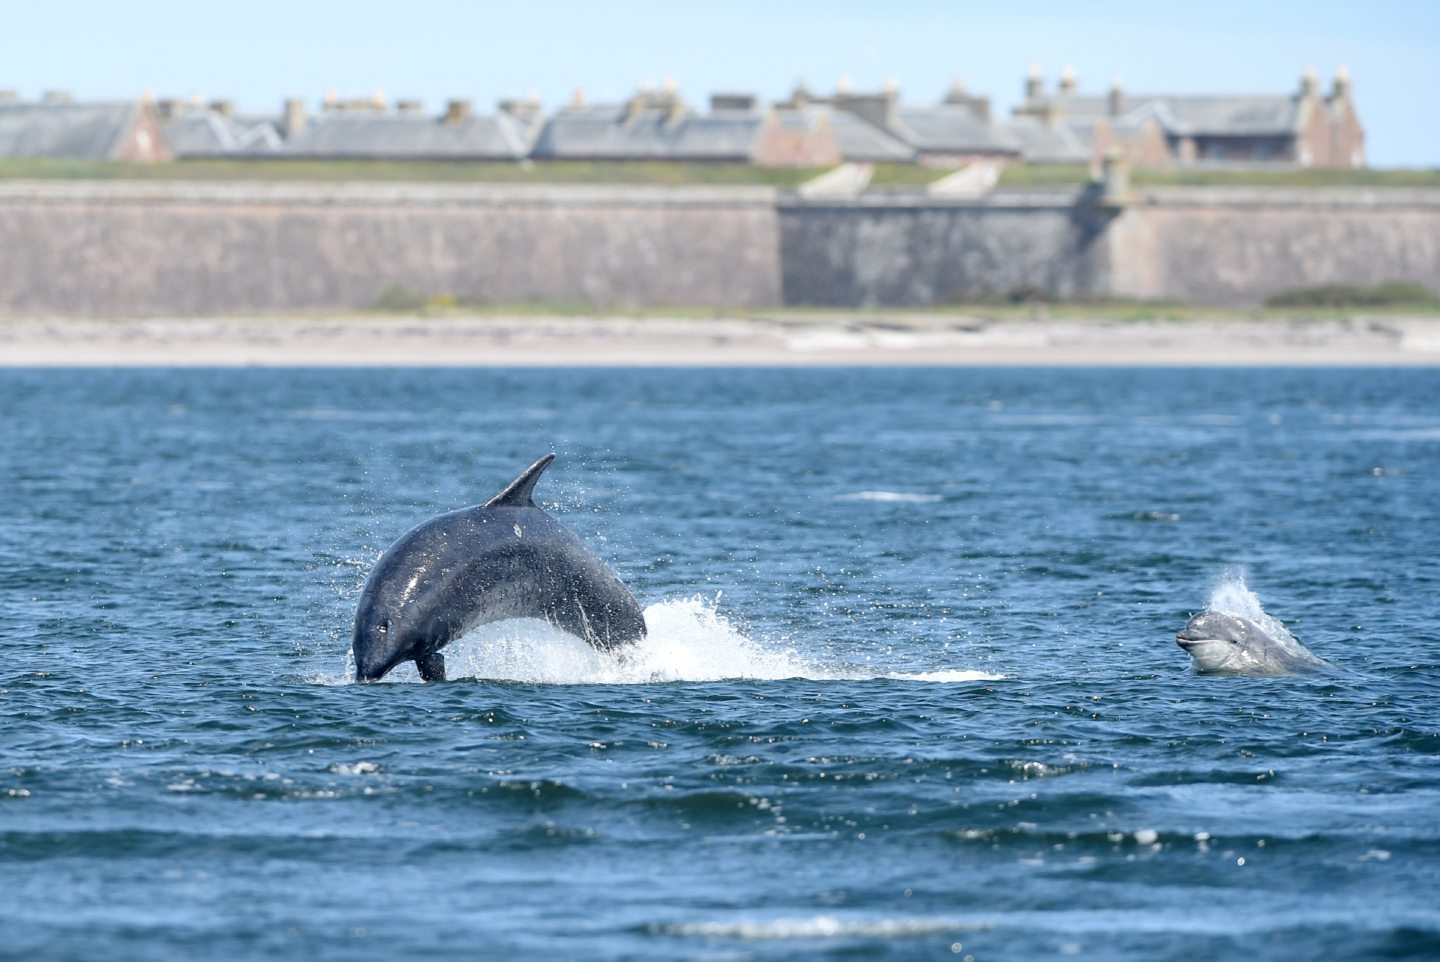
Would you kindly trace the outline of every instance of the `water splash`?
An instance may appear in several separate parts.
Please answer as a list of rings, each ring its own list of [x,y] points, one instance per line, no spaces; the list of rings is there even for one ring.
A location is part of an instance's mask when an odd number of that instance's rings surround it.
[[[1226,570],[1212,588],[1206,608],[1210,610],[1240,616],[1256,623],[1272,637],[1283,642],[1293,642],[1298,647],[1298,642],[1282,621],[1267,613],[1264,609],[1257,594],[1247,586],[1243,569]]]
[[[818,680],[860,680],[881,679],[933,683],[997,680],[1004,677],[980,671],[945,669],[903,674],[813,657],[783,642],[761,642],[746,635],[718,609],[716,598],[694,597],[662,601],[646,608],[647,639],[615,652],[601,652],[582,640],[538,619],[518,619],[479,627],[445,648],[447,676],[541,684],[641,684],[735,680],[774,680],[800,678]],[[418,671],[407,663],[389,673],[384,681],[419,682]],[[353,661],[348,656],[342,676],[313,678],[319,684],[349,683],[354,681]]]

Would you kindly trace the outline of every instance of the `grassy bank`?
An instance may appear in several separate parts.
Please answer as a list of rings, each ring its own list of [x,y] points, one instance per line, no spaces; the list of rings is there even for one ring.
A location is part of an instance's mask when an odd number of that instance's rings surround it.
[[[791,187],[824,173],[823,168],[772,169],[740,164],[691,164],[652,162],[549,162],[545,163],[327,160],[189,160],[163,164],[139,164],[104,161],[74,161],[43,159],[0,159],[0,179],[113,180],[196,180],[336,182],[369,181],[436,183],[686,185],[747,185]]]
[[[1440,169],[1369,169],[1347,170],[1313,169],[1239,170],[1176,169],[1139,169],[1132,171],[1131,180],[1135,186],[1254,187],[1306,187],[1310,188],[1377,187],[1440,188]],[[1002,169],[999,184],[1004,187],[1047,186],[1079,186],[1093,181],[1090,169],[1083,165],[1059,166],[1013,165]]]
[[[602,162],[458,162],[333,160],[190,160],[161,164],[138,164],[108,161],[77,161],[42,158],[0,158],[0,179],[117,180],[230,180],[326,182],[367,181],[522,184],[739,185],[794,187],[825,172],[825,168],[763,168],[737,163]],[[1131,180],[1139,186],[1410,187],[1440,187],[1440,169],[1358,170],[1219,170],[1135,170]],[[1091,182],[1091,171],[1085,166],[1010,165],[1001,171],[1000,187],[1077,186]],[[951,171],[905,164],[875,165],[871,186],[877,189],[921,188]]]
[[[929,325],[948,318],[1004,322],[1047,320],[1114,322],[1264,321],[1279,323],[1300,320],[1346,321],[1378,317],[1440,317],[1440,298],[1422,288],[1416,298],[1373,303],[1346,303],[1333,300],[1277,297],[1263,307],[1223,308],[1173,302],[1104,299],[1055,302],[1001,298],[977,301],[957,301],[925,307],[854,308],[840,307],[729,308],[673,305],[639,308],[578,302],[535,302],[499,303],[445,293],[426,294],[398,284],[389,286],[367,311],[330,316],[413,315],[436,318],[457,317],[610,317],[648,319],[714,319],[738,317],[799,322],[821,319],[858,323],[879,321],[903,323],[908,319]]]

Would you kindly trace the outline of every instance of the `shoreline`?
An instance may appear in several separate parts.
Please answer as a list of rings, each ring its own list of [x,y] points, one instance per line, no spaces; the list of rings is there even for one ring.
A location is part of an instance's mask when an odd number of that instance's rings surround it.
[[[834,366],[1440,366],[1440,316],[1359,314],[1344,318],[1192,318],[1176,320],[1120,320],[1103,318],[983,318],[965,314],[912,314],[880,310],[793,315],[749,312],[727,317],[489,315],[485,316],[379,315],[112,319],[0,319],[0,367],[469,367],[598,366],[615,367],[760,366],[785,367]]]

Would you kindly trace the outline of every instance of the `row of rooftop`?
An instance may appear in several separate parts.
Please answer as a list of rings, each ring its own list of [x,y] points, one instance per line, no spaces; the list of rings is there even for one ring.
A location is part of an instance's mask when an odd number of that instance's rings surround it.
[[[673,83],[642,88],[622,103],[588,103],[580,90],[565,107],[548,114],[537,97],[501,101],[492,113],[476,113],[470,100],[451,99],[440,113],[428,113],[420,100],[389,101],[383,94],[352,100],[329,95],[315,112],[301,99],[286,100],[279,115],[246,115],[228,101],[141,98],[132,102],[77,102],[60,92],[30,102],[0,90],[0,157],[49,157],[149,162],[203,158],[262,158],[487,161],[661,161],[748,164],[771,167],[823,167],[846,163],[898,163],[950,168],[982,161],[1098,165],[1102,157],[1118,153],[1138,167],[1215,166],[1363,167],[1364,133],[1353,102],[1349,73],[1341,67],[1326,92],[1311,69],[1292,91],[1260,95],[1145,95],[1131,93],[1117,80],[1101,93],[1083,93],[1074,70],[1066,69],[1050,89],[1037,67],[1024,80],[1024,99],[1005,120],[992,117],[990,98],[970,93],[958,80],[938,103],[917,106],[904,103],[894,82],[875,92],[856,92],[843,80],[831,95],[814,94],[801,83],[785,100],[766,104],[750,94],[716,93],[703,113],[686,103]]]

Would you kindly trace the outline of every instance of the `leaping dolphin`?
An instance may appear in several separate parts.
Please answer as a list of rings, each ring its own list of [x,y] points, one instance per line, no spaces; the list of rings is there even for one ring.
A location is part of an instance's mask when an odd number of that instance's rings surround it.
[[[1311,653],[1283,625],[1270,632],[1252,620],[1228,613],[1210,610],[1194,616],[1177,635],[1177,642],[1192,658],[1196,672],[1204,674],[1282,675],[1315,671],[1334,666]]]
[[[387,550],[372,569],[358,604],[352,644],[358,681],[378,680],[399,663],[413,659],[424,681],[445,680],[444,646],[478,625],[514,618],[542,618],[605,651],[645,637],[646,627],[640,605],[614,572],[590,552],[574,533],[535,505],[532,496],[534,485],[555,456],[550,453],[534,463],[489,502],[437,516],[410,530]]]

